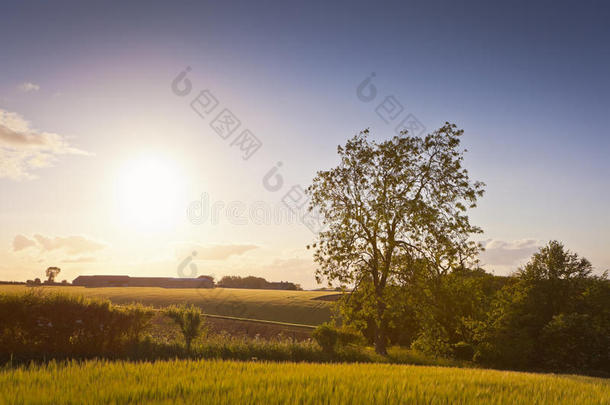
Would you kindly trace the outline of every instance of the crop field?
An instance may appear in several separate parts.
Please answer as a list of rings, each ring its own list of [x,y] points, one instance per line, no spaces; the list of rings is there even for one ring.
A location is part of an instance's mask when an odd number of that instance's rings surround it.
[[[236,404],[277,404],[281,403],[322,404],[346,403],[353,404],[423,403],[430,404],[606,404],[610,403],[610,381],[585,377],[548,375],[487,370],[377,364],[325,364],[174,360],[151,363],[138,363],[93,361],[81,363],[34,365],[16,369],[0,370],[0,402],[8,404],[79,404],[85,397],[88,404],[173,404],[177,403]]]
[[[119,287],[97,288],[50,286],[43,286],[35,288],[56,292],[63,292],[99,298],[106,298],[116,304],[123,304],[138,302],[158,308],[165,307],[173,304],[192,303],[198,306],[207,314],[307,325],[318,325],[330,319],[332,302],[325,300],[325,297],[337,295],[333,292],[317,291],[253,290],[249,289],[228,289],[224,288],[204,289],[170,289],[151,287]],[[0,285],[0,293],[25,291],[31,288],[21,285]]]

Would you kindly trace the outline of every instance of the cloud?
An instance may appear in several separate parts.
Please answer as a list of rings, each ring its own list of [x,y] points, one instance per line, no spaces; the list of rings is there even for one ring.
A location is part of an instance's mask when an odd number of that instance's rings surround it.
[[[18,114],[0,109],[0,178],[9,178],[15,180],[36,178],[30,171],[36,169],[53,166],[59,155],[91,155],[86,152],[71,146],[65,136],[48,132],[42,132],[31,128],[29,122]]]
[[[13,243],[13,251],[17,252],[32,247],[36,247],[42,251],[47,252],[60,250],[70,255],[78,255],[86,253],[90,253],[104,249],[106,245],[102,243],[92,240],[82,236],[53,237],[49,237],[39,234],[35,234],[32,239],[22,235],[15,236]],[[81,257],[81,263],[85,259]]]
[[[40,88],[40,86],[34,83],[30,82],[24,82],[19,85],[19,90],[23,92],[27,92],[38,91]]]
[[[13,251],[17,252],[26,249],[30,247],[36,246],[36,241],[30,239],[23,235],[16,235],[13,241]]]
[[[258,246],[250,244],[239,244],[217,245],[208,245],[206,246],[194,244],[181,244],[177,249],[177,253],[179,257],[185,257],[194,251],[197,252],[194,260],[225,260],[232,256],[242,255],[248,251],[253,250],[258,248]]]
[[[75,255],[97,251],[104,249],[107,245],[93,241],[82,236],[54,237],[48,237],[38,234],[37,233],[34,237],[41,249],[45,251],[63,250],[70,255]]]
[[[521,264],[532,256],[542,245],[539,241],[531,239],[508,241],[490,239],[482,242],[485,249],[485,251],[481,253],[480,257],[483,264],[503,266],[517,265]]]

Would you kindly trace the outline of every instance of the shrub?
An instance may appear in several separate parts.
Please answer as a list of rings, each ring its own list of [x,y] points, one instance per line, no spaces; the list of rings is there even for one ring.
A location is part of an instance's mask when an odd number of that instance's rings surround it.
[[[360,345],[364,343],[364,337],[356,329],[347,327],[343,327],[337,330],[337,342],[340,347],[345,347],[349,345]]]
[[[422,331],[417,339],[412,343],[411,348],[427,355],[438,357],[449,357],[452,351],[446,331],[441,325],[431,319],[426,326],[428,327]]]
[[[555,316],[543,329],[540,337],[544,362],[547,369],[554,370],[566,370],[572,372],[580,372],[588,370],[610,371],[610,357],[608,350],[610,343],[609,326],[596,317],[585,314],[572,313],[568,314],[563,313]]]
[[[459,360],[472,361],[474,354],[474,349],[472,345],[466,342],[461,341],[453,345],[453,353],[455,358]]]
[[[21,294],[0,294],[0,337],[1,357],[8,357],[12,354],[18,358],[59,357],[69,356],[73,357],[120,354],[126,350],[127,345],[139,339],[151,318],[152,310],[142,306],[132,306],[120,307],[112,306],[109,301],[91,299],[67,294],[46,294],[42,291],[35,290]]]
[[[335,350],[338,340],[338,333],[336,329],[332,326],[326,323],[325,324],[319,325],[314,331],[312,335],[315,340],[325,353],[330,354],[334,354]]]

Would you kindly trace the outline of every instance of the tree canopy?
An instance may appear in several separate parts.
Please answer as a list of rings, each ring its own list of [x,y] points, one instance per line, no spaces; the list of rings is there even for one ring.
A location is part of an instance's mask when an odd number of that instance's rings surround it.
[[[462,267],[478,253],[480,246],[470,240],[470,235],[478,233],[482,230],[471,224],[466,211],[476,206],[477,200],[484,193],[484,183],[470,180],[467,170],[463,166],[464,151],[460,147],[460,138],[464,132],[452,124],[447,123],[439,129],[423,137],[411,136],[406,132],[385,141],[377,142],[369,139],[369,129],[362,131],[337,149],[341,162],[334,168],[318,172],[307,192],[311,197],[310,209],[318,209],[327,228],[319,233],[316,241],[314,258],[318,265],[316,276],[319,282],[323,280],[353,285],[356,292],[368,284],[369,297],[374,309],[372,314],[376,349],[380,354],[386,351],[388,285],[404,283],[411,268],[421,266],[438,275]]]

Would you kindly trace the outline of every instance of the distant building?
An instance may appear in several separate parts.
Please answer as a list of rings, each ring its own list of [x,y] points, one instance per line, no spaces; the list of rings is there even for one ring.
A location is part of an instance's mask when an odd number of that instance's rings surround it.
[[[95,275],[91,276],[80,276],[73,280],[72,284],[77,286],[94,287],[151,287],[174,288],[213,288],[215,284],[211,276],[200,276],[197,278],[182,278],[160,277],[138,277],[122,276],[100,275]]]

